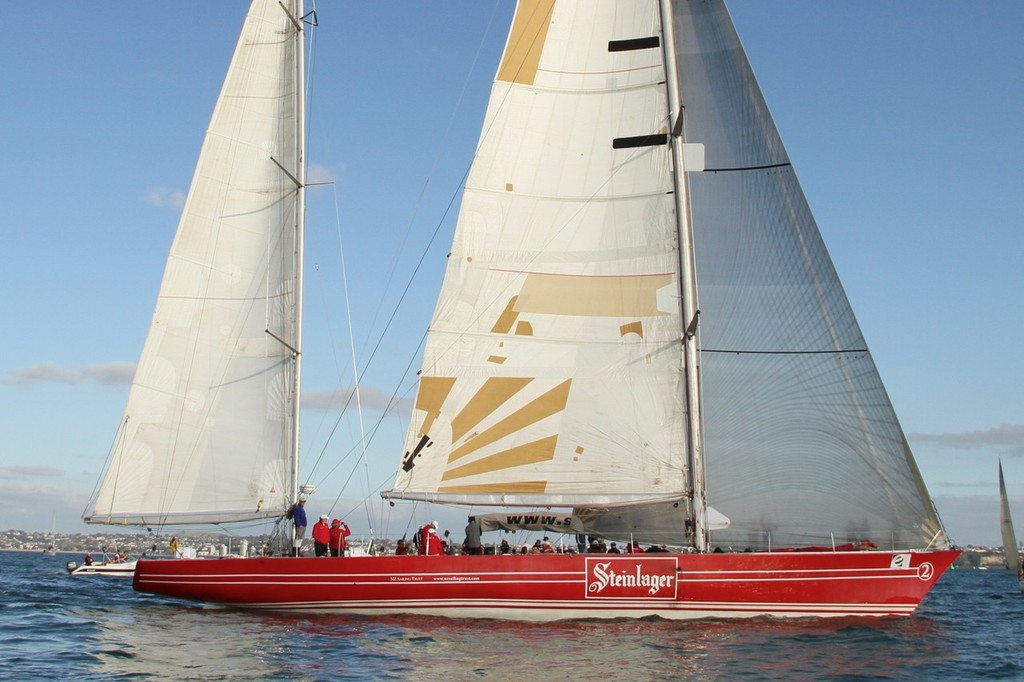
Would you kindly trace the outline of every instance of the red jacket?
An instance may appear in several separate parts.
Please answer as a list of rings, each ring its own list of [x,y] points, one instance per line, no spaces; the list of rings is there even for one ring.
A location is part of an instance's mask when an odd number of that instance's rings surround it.
[[[436,528],[431,525],[426,525],[420,531],[419,555],[440,555],[444,554],[442,543],[440,538],[436,532]]]
[[[347,548],[347,543],[346,538],[352,533],[346,524],[335,519],[329,531],[330,536],[329,545],[330,549],[336,549],[343,551]]]
[[[330,529],[325,519],[320,519],[314,526],[312,530],[312,536],[314,541],[325,545],[328,544],[330,537]]]

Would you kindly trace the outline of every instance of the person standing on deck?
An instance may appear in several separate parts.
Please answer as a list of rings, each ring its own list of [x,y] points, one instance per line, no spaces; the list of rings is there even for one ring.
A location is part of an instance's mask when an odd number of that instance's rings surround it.
[[[437,527],[436,523],[430,523],[423,527],[420,531],[419,554],[435,556],[444,554],[443,546],[440,538],[437,533]]]
[[[344,556],[344,553],[347,548],[347,538],[351,533],[348,525],[339,519],[333,519],[329,533],[329,542],[330,556],[335,557]]]
[[[313,526],[312,535],[314,542],[315,557],[324,557],[328,556],[328,547],[330,539],[330,529],[328,521],[328,516],[325,514],[321,514],[319,521]]]
[[[301,545],[305,535],[307,524],[307,519],[305,509],[306,498],[302,495],[291,510],[294,527],[293,549],[292,556],[300,556]]]
[[[475,516],[469,516],[468,523],[465,529],[466,539],[465,541],[468,555],[478,555],[482,554],[481,537],[481,527]]]

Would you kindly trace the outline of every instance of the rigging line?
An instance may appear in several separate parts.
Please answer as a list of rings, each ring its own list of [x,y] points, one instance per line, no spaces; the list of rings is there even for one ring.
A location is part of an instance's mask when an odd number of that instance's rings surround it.
[[[475,72],[488,37],[494,24],[496,15],[501,5],[500,1],[496,0],[485,30],[481,34],[476,53],[465,76],[464,81],[443,133],[438,139],[438,146],[443,149],[447,147],[446,143],[454,126],[457,111],[461,108],[473,74]],[[367,368],[370,363],[392,323],[407,295],[430,249],[433,245],[439,231],[451,209],[451,205],[460,194],[469,171],[468,167],[453,193],[452,199],[422,252],[420,259],[412,273],[388,321],[367,361]],[[434,162],[429,170],[416,202],[416,206],[396,251],[399,254],[404,248],[412,227],[418,216],[431,178],[437,170],[440,154],[434,153]],[[397,255],[384,288],[385,293],[390,289],[397,263]],[[376,315],[367,327],[368,331],[373,329],[376,319]],[[383,306],[376,309],[383,310]]]
[[[87,513],[95,512],[94,506],[98,503],[98,496],[103,482],[109,469],[115,465],[116,458],[118,467],[125,447],[124,442],[126,435],[126,424],[131,419],[126,413],[121,420],[110,445],[106,461],[99,477],[96,481],[93,489],[82,515],[83,519]],[[115,491],[112,495],[116,494],[117,477],[114,477]]]
[[[328,305],[321,278],[317,277],[316,281],[320,288],[318,292],[320,296],[320,302],[325,311],[322,318],[326,326],[331,355],[340,380],[343,371],[341,362],[338,357],[338,350],[339,344],[335,342],[336,338],[332,313],[332,306]],[[333,397],[329,399],[329,403],[317,427],[317,434],[313,434],[313,441],[318,440],[317,436],[327,418],[327,413],[333,410]],[[310,477],[314,474],[321,459],[318,459],[310,471]],[[314,271],[318,276],[322,273],[319,264],[314,264]],[[337,425],[331,431],[332,435]]]
[[[422,253],[417,264],[409,278],[398,303],[394,308],[387,322],[367,360],[363,368],[357,375],[360,380],[371,364],[396,317],[401,303],[406,297],[414,281],[417,274],[424,262],[431,246],[438,235],[459,194],[458,188],[452,195],[444,213],[436,225],[427,246]],[[321,459],[330,441],[337,429],[351,401],[352,395],[350,394],[334,425],[317,462]],[[409,366],[415,361],[416,355],[423,344],[426,333],[425,331],[416,352],[410,358]],[[468,167],[458,187],[463,184],[469,172]],[[408,375],[408,366],[402,381]]]
[[[370,433],[367,445],[372,442],[377,432],[382,425],[384,420],[390,411],[392,405],[396,404],[393,394],[392,399],[382,412],[381,416]],[[391,474],[382,480],[376,487],[371,490],[367,485],[367,494],[359,505],[366,505],[367,510],[369,510],[368,500],[376,493],[379,493],[387,484],[392,477]],[[354,470],[358,466],[358,462],[357,462],[345,483],[340,490],[338,495],[335,499],[333,509],[341,499],[348,484],[351,480]],[[324,477],[324,480],[340,466],[341,462],[331,469]],[[411,359],[409,365],[407,365],[402,381],[404,381],[404,377],[408,375],[409,367],[413,364]],[[372,521],[368,521],[372,532]],[[354,448],[348,453],[351,454],[354,450]],[[392,503],[388,506],[394,506]],[[395,394],[399,391],[396,389]]]
[[[384,419],[388,417],[391,412],[392,408],[398,404],[396,398],[399,392],[401,386],[405,381],[416,358],[416,354],[413,354],[410,359],[401,378],[388,403],[381,412],[380,416],[374,425],[366,442],[367,447],[371,444],[380,428],[383,424]],[[354,446],[338,463],[324,474],[320,481],[321,485],[355,450]],[[329,444],[340,422],[340,417],[335,423],[331,433],[327,438]],[[372,492],[379,492],[390,478],[389,476]],[[326,443],[318,457],[317,464],[321,461],[326,451]],[[343,413],[347,408],[351,402],[352,393],[350,393],[348,401],[343,409]],[[426,334],[425,331],[418,347],[422,347]],[[339,498],[347,486],[347,481],[339,493]],[[407,392],[412,389],[407,389],[406,394]]]
[[[314,74],[316,63],[316,40],[317,30],[301,30],[308,39],[305,43],[306,47],[305,67],[305,77],[306,81],[303,88],[305,99],[304,107],[306,120],[304,127],[305,138],[303,142],[303,148],[308,158],[309,146],[313,117],[313,110]],[[314,1],[313,9],[301,18],[303,24],[313,29],[320,27],[316,15],[316,5]],[[302,159],[304,171],[306,168],[306,159]],[[312,15],[312,22],[306,19]],[[304,177],[304,181],[309,179]]]
[[[467,166],[463,175],[452,192],[448,203],[441,217],[437,222],[429,240],[421,252],[419,259],[409,276],[405,286],[387,321],[366,361],[362,370],[356,374],[358,384],[362,377],[368,369],[395,319],[402,304],[407,298],[410,290],[429,253],[449,215],[464,186],[472,165],[471,161]],[[470,78],[476,67],[486,39],[494,22],[495,16],[500,4],[496,2],[485,30],[478,45],[477,52],[468,72],[458,99],[455,106],[455,111],[460,107],[469,83]],[[344,413],[351,401],[351,395],[338,418],[328,439],[328,443],[339,425]],[[416,351],[411,355],[410,367],[423,347],[426,332],[425,330]],[[385,410],[384,415],[394,402],[394,397],[398,392],[408,373],[408,366],[406,371],[392,395],[392,401]],[[441,141],[449,134],[454,120],[454,110]],[[421,205],[431,171],[418,199],[417,206]],[[372,322],[369,328],[373,327]],[[434,167],[436,169],[436,161]]]
[[[867,348],[840,349],[828,350],[805,350],[783,351],[755,350],[708,349],[702,348],[700,353],[709,353],[739,355],[820,355],[843,354],[851,354],[864,353],[869,352]]]
[[[379,493],[387,484],[391,477],[387,476],[374,488],[371,490],[367,484],[367,493],[357,504],[353,506],[353,510],[358,507],[361,506],[369,508],[368,502],[372,499],[375,493]],[[350,481],[355,472],[355,467],[354,467],[343,487],[347,487],[348,482]],[[340,492],[335,501],[335,506],[341,499],[341,495]],[[370,532],[373,532],[372,522],[370,528]]]
[[[353,375],[355,384],[354,389],[360,432],[361,458],[364,468],[364,474],[367,487],[369,486],[369,474],[366,453],[367,441],[361,400],[359,372],[356,357],[349,293],[347,281],[347,270],[343,244],[339,233],[339,245],[341,260],[342,278],[345,297],[349,334],[349,340]],[[368,526],[372,538],[374,533],[374,529],[368,505],[364,505],[366,512]],[[340,211],[337,199],[337,194],[335,191],[335,208],[337,224],[340,228]],[[348,484],[348,479],[342,487],[342,491]],[[358,466],[358,462],[352,473]]]
[[[399,386],[394,391],[388,403],[381,412],[381,415],[371,430],[367,442],[367,446],[372,443],[377,433],[383,424],[384,419],[390,415],[393,407],[398,404],[396,397],[402,384],[408,375],[416,356],[412,355],[399,382]],[[324,474],[320,482],[321,484],[340,467],[343,462],[357,449],[354,446],[337,464]],[[383,487],[383,483],[375,490],[379,491]],[[351,393],[348,401],[351,402]],[[406,390],[407,394],[411,388]],[[321,451],[321,458],[324,453]]]
[[[453,193],[443,214],[437,223],[430,238],[410,276],[402,293],[375,345],[365,366],[359,374],[360,378],[365,373],[384,340],[386,334],[396,317],[401,304],[406,298],[418,273],[423,265],[431,247],[436,239],[450,212],[470,171],[468,166],[462,179]]]
[[[351,329],[351,308],[349,302],[344,264],[343,238],[341,233],[340,212],[337,195],[337,187],[336,183],[331,183],[334,196],[337,241],[342,265],[342,277],[348,315],[350,345],[353,344]],[[352,400],[353,392],[349,392],[345,402],[338,411],[338,415],[333,424],[316,459],[309,471],[308,478],[312,477],[319,467],[334,436]],[[331,345],[331,350],[340,383],[342,371],[342,364],[337,355],[333,325],[329,313],[331,307],[326,304],[326,297],[321,289],[322,300],[328,313],[327,318],[328,337],[332,340]],[[337,468],[333,467],[320,481],[322,482]],[[359,378],[353,363],[352,372]],[[355,349],[353,345],[352,352],[354,364]],[[319,265],[316,265],[316,273],[320,273]],[[349,455],[355,450],[349,450]]]
[[[401,301],[405,298],[413,282],[429,251],[429,243],[408,281],[399,303],[394,309],[384,329],[372,351],[362,371],[356,374],[358,383],[372,362],[397,314]],[[404,373],[391,397],[388,404],[382,412],[378,424],[371,433],[370,440],[366,443],[372,442],[373,435],[394,404],[395,398],[411,367],[424,343],[427,331],[424,331],[416,350],[411,356]],[[325,456],[326,450],[337,430],[352,400],[354,394],[350,392],[348,397],[341,409],[336,420],[314,465],[314,471]],[[432,244],[459,194],[457,189],[453,194],[444,214],[437,224],[430,241]],[[340,216],[338,216],[339,236],[340,241]],[[467,167],[466,175],[470,171]]]
[[[385,487],[390,479],[390,476],[385,478],[371,491],[367,485],[367,494],[353,506],[348,509],[348,513],[343,513],[339,516],[347,517],[358,508],[362,507],[367,510],[367,520],[371,539],[375,536],[373,521],[370,514],[369,507],[369,503],[375,493],[377,493]],[[352,470],[330,508],[329,513],[333,516],[335,510],[340,504],[344,490],[353,477],[358,466],[358,461],[356,465]],[[406,533],[412,521],[412,514],[410,516],[406,526]],[[389,504],[388,509],[394,507],[394,504]],[[383,524],[383,517],[380,522]]]
[[[397,405],[396,396],[409,373],[410,369],[415,361],[416,355],[412,355],[400,380],[398,385],[392,395],[387,406],[382,410],[381,415],[371,431],[367,444],[368,445],[372,442],[383,423],[384,419],[389,415],[393,406]],[[376,487],[371,490],[368,488],[367,494],[362,503],[369,509],[367,502],[373,494],[378,493],[385,488],[388,482],[393,479],[393,475],[387,475]],[[339,492],[336,502],[339,501],[351,477],[351,474],[345,484]],[[324,481],[329,476],[340,466],[340,462],[324,475]],[[420,345],[421,347],[426,334],[421,337]],[[394,506],[394,503],[389,503],[389,508]],[[372,533],[372,520],[369,523]],[[382,516],[381,521],[383,526],[384,520]],[[407,392],[412,389],[407,389],[406,394]],[[351,449],[349,454],[353,453]]]
[[[399,309],[406,298],[418,273],[422,267],[430,250],[461,192],[464,187],[472,166],[472,160],[468,165],[460,181],[453,192],[443,214],[437,222],[429,240],[424,248],[416,265],[409,277],[401,295],[381,333],[362,370],[357,373],[357,384],[368,369],[395,319]],[[349,397],[339,415],[317,460],[317,465],[321,461],[326,451],[327,446],[338,428],[346,410],[351,403],[352,393]],[[416,352],[411,358],[410,366],[423,345],[426,334],[425,331]],[[382,415],[381,420],[393,402],[393,398],[400,388],[397,388],[388,407]],[[408,374],[408,370],[399,383],[399,387]],[[494,18],[494,13],[492,13],[491,21],[488,25],[489,30]],[[483,39],[478,49],[477,58],[482,48]],[[375,426],[371,435],[376,433],[377,429]],[[340,231],[340,217],[338,221]],[[498,7],[496,3],[495,14]],[[458,100],[461,102],[462,94]],[[469,75],[466,80],[468,84]],[[465,92],[465,83],[463,93]]]

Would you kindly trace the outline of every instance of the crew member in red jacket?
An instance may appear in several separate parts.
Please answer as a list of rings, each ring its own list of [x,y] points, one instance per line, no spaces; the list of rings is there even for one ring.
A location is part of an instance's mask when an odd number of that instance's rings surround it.
[[[435,556],[444,554],[441,538],[438,536],[436,523],[433,522],[423,527],[420,531],[419,554]]]
[[[335,518],[331,522],[329,545],[331,557],[338,557],[343,556],[347,546],[347,538],[351,533],[348,525],[339,519]]]
[[[328,524],[328,515],[322,514],[319,521],[315,524],[312,531],[312,535],[314,542],[315,557],[326,557],[328,554],[328,546],[330,539],[330,528]]]

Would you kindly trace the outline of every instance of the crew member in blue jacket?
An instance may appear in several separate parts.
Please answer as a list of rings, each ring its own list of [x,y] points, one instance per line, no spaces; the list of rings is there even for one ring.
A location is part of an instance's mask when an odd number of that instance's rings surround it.
[[[305,534],[307,525],[307,521],[305,509],[306,498],[304,496],[299,498],[292,511],[292,517],[295,529],[293,547],[293,556],[300,556],[300,550]]]

